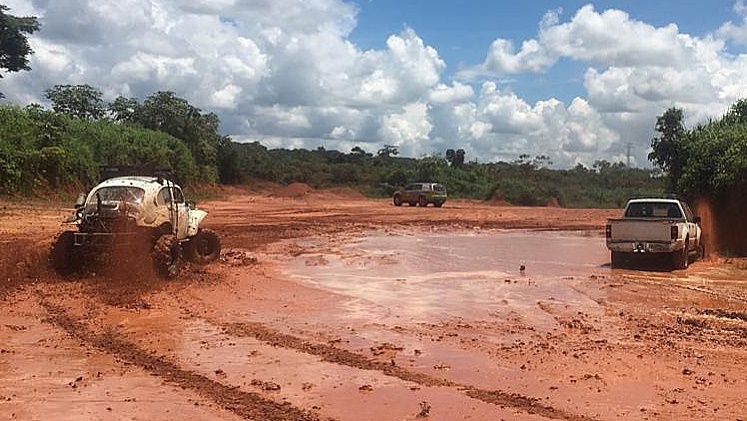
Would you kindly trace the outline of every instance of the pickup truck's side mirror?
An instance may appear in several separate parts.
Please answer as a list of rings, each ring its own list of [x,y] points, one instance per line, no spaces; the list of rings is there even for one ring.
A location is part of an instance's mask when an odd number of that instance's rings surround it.
[[[700,224],[701,222],[701,218],[700,216],[696,216],[693,218],[693,222],[697,224]]]

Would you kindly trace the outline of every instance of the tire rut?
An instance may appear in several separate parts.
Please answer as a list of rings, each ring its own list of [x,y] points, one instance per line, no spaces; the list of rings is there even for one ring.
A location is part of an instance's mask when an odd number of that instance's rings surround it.
[[[286,402],[280,403],[267,399],[255,393],[240,390],[238,386],[228,386],[210,379],[202,375],[182,368],[162,356],[155,355],[137,345],[123,339],[115,333],[97,333],[86,327],[85,323],[70,316],[64,308],[42,299],[40,303],[48,313],[47,321],[61,328],[74,337],[81,341],[131,364],[138,366],[168,382],[193,391],[214,402],[221,407],[245,419],[275,421],[293,420],[302,421],[322,421],[318,415],[300,409]],[[332,418],[324,418],[324,421],[336,421]]]
[[[388,376],[415,383],[428,387],[452,387],[462,392],[468,397],[499,406],[510,407],[527,413],[541,416],[545,418],[572,421],[592,421],[594,418],[572,413],[542,404],[539,399],[498,390],[485,390],[469,385],[462,384],[422,373],[414,372],[390,363],[371,360],[362,355],[326,344],[312,343],[295,336],[278,332],[260,323],[235,323],[223,324],[210,322],[221,327],[224,333],[239,337],[251,337],[274,346],[290,349],[320,357],[323,361],[364,370],[378,371]]]
[[[48,313],[48,321],[85,343],[145,370],[185,389],[192,390],[223,408],[246,419],[310,421],[323,421],[318,415],[300,409],[287,402],[279,403],[252,392],[241,391],[238,386],[228,386],[197,373],[182,368],[165,357],[154,354],[112,332],[97,333],[87,327],[84,322],[69,315],[63,307],[42,299],[41,304]],[[292,335],[279,332],[260,323],[219,323],[207,320],[218,327],[226,334],[238,337],[250,337],[273,346],[285,348],[320,357],[322,361],[363,370],[377,371],[387,376],[429,387],[452,387],[469,397],[487,403],[510,408],[551,419],[570,421],[592,421],[596,419],[583,415],[570,413],[541,403],[540,399],[498,390],[486,390],[423,373],[411,371],[391,363],[372,360],[363,355],[326,344],[314,343]],[[324,418],[325,421],[336,421],[331,418]]]

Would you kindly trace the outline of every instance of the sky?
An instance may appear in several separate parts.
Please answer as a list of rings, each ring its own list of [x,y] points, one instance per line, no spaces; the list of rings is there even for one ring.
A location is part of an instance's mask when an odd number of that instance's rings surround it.
[[[419,158],[444,154],[447,149],[465,149],[467,162],[515,161],[522,155],[549,157],[554,168],[591,167],[599,159],[650,169],[647,157],[657,117],[673,106],[683,110],[687,128],[722,116],[735,101],[747,95],[747,0],[572,1],[426,0],[2,0],[13,16],[37,16],[42,28],[28,38],[34,53],[30,58],[31,71],[3,74],[0,84],[5,103],[50,105],[43,92],[55,85],[89,85],[101,91],[107,103],[122,95],[142,100],[159,91],[171,91],[205,113],[214,112],[221,120],[220,132],[239,142],[259,142],[269,148],[322,148],[350,152],[355,146],[374,154],[385,145],[397,146],[400,156]]]

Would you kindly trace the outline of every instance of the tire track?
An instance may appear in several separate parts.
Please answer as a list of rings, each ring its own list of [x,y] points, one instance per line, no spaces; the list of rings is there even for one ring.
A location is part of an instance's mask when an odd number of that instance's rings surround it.
[[[71,335],[83,342],[145,370],[185,389],[191,390],[216,403],[221,407],[246,419],[259,419],[269,421],[322,421],[316,414],[302,410],[287,402],[279,403],[252,392],[241,391],[238,386],[228,386],[197,373],[184,369],[162,356],[155,355],[150,352],[112,332],[97,333],[88,328],[84,322],[69,315],[64,308],[41,299],[40,303],[49,315],[47,321],[61,328]],[[550,419],[569,421],[592,421],[596,419],[542,404],[539,399],[499,390],[486,390],[423,373],[414,372],[390,363],[372,360],[363,355],[325,344],[313,343],[292,335],[279,332],[260,323],[229,323],[225,324],[207,321],[217,326],[226,334],[238,337],[250,337],[273,346],[289,349],[319,357],[322,361],[358,369],[379,372],[387,376],[429,387],[451,387],[463,393],[470,398],[503,407],[508,407],[527,413]],[[336,421],[326,417],[324,421]]]
[[[86,327],[85,323],[70,316],[62,307],[41,299],[40,303],[50,315],[46,321],[58,326],[77,339],[98,349],[139,367],[181,388],[191,390],[214,402],[223,408],[243,418],[253,420],[282,421],[290,420],[299,421],[322,421],[318,415],[302,410],[286,402],[280,403],[267,399],[256,393],[241,391],[238,386],[228,386],[191,371],[179,367],[176,363],[169,361],[164,357],[153,354],[137,345],[123,339],[118,335],[110,332],[99,334]],[[323,421],[335,421],[331,418],[327,418]]]
[[[452,387],[462,392],[467,396],[487,403],[505,407],[510,407],[527,413],[541,416],[545,418],[569,421],[592,421],[594,418],[572,413],[542,404],[539,399],[499,390],[485,390],[422,373],[414,372],[390,363],[371,360],[364,356],[347,350],[324,344],[312,343],[289,334],[284,334],[259,323],[235,323],[223,324],[210,321],[210,323],[221,327],[225,334],[240,337],[250,337],[276,347],[281,347],[320,357],[323,361],[364,370],[378,371],[388,376],[415,383],[428,387]]]

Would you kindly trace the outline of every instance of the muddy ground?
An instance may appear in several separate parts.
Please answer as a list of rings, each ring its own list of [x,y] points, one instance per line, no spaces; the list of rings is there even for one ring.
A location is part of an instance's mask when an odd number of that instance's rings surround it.
[[[395,207],[387,200],[368,200],[346,190],[315,192],[300,185],[268,192],[230,191],[225,198],[199,204],[210,212],[205,224],[219,233],[224,244],[220,262],[204,267],[188,266],[177,280],[163,281],[150,274],[148,261],[99,266],[76,278],[62,278],[48,269],[46,255],[68,207],[0,202],[0,419],[5,420],[529,420],[747,420],[747,266],[743,261],[715,257],[694,263],[687,271],[610,269],[602,237],[604,221],[617,211],[508,207],[468,201],[450,201],[443,208]],[[430,244],[443,256],[429,259]]]

